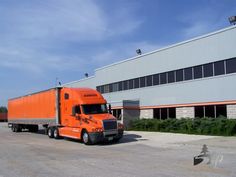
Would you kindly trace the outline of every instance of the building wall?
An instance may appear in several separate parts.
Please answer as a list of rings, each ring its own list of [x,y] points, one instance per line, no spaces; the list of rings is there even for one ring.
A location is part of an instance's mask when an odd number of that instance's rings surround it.
[[[97,84],[97,78],[94,76],[90,76],[92,77],[85,78],[78,81],[74,81],[69,83],[64,84],[63,86],[72,87],[83,87],[96,88]]]
[[[149,119],[154,118],[153,115],[154,115],[153,110],[154,109],[144,109],[140,111],[140,118]]]
[[[236,39],[236,25],[219,31],[171,46],[146,54],[103,67],[95,70],[95,76],[71,83],[65,84],[65,86],[74,87],[88,87],[95,88],[98,86],[126,80],[158,73],[181,69],[236,57],[235,43]],[[189,104],[208,103],[208,102],[215,103],[232,101],[236,103],[236,93],[235,95],[236,85],[236,73],[223,75],[206,78],[195,79],[191,80],[141,88],[129,90],[106,93],[102,94],[113,107],[123,107],[123,100],[139,100],[140,112],[136,112],[135,115],[139,114],[139,118],[153,118],[153,108],[163,106],[178,107],[176,110],[176,118],[185,117],[194,117],[194,106],[185,106]],[[234,116],[233,106],[227,106],[227,115],[230,117]],[[131,114],[129,110],[127,115]],[[181,109],[180,103],[183,105]]]
[[[184,118],[194,118],[194,107],[179,107],[181,108],[176,108],[176,117],[177,119]]]
[[[227,117],[230,118],[236,119],[236,105],[227,105]]]
[[[186,67],[193,66],[210,62],[235,57],[236,55],[235,45],[236,35],[236,27],[231,27],[221,31],[198,38],[184,42],[162,49],[127,60],[121,62],[106,66],[95,71],[96,78],[100,81],[97,83],[101,85],[137,77],[138,77],[156,73],[159,73]]]
[[[140,107],[147,106],[165,105],[178,104],[183,104],[205,102],[214,102],[232,100],[236,100],[236,94],[232,94],[236,91],[236,84],[231,84],[236,82],[236,74],[233,74],[229,76],[222,76],[214,78],[208,79],[203,79],[188,81],[180,83],[175,83],[171,84],[161,85],[150,87],[117,92],[109,93],[104,94],[104,97],[110,102],[114,100],[133,100],[135,99],[140,100]]]

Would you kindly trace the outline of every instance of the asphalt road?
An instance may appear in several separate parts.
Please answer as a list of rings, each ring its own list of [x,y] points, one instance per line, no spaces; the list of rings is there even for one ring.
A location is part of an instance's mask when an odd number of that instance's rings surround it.
[[[123,139],[118,144],[103,144],[87,146],[79,142],[67,139],[58,140],[50,139],[45,135],[38,133],[31,133],[27,132],[15,133],[11,132],[6,123],[0,123],[0,177],[76,177],[80,176],[85,177],[134,177],[138,176],[149,177],[159,176],[164,177],[188,177],[193,176],[200,177],[218,177],[229,176],[234,177],[236,173],[236,137],[223,137],[203,136],[163,133],[141,132],[126,132]],[[193,157],[197,155],[201,152],[203,144],[206,144],[212,161],[207,165],[209,159],[205,158],[203,162],[196,166],[193,166]]]

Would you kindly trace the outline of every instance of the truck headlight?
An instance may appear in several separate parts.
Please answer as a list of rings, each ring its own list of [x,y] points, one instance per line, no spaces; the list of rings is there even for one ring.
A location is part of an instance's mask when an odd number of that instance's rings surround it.
[[[95,132],[103,132],[103,128],[93,128],[92,131]]]

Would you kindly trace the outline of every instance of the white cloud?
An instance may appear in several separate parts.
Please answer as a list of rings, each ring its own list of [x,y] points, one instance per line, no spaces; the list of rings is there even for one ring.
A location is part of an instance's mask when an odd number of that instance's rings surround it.
[[[0,30],[0,67],[14,68],[16,69],[28,71],[37,74],[41,74],[45,71],[52,69],[57,70],[76,69],[85,67],[87,62],[85,57],[80,54],[84,52],[78,47],[78,51],[76,51],[76,44],[82,44],[87,42],[98,41],[102,42],[110,38],[122,35],[126,35],[139,27],[142,21],[134,19],[127,8],[124,9],[113,14],[107,14],[97,2],[90,0],[69,0],[71,1],[63,0],[33,1],[27,1],[21,0],[14,3],[5,4],[0,7],[0,24],[2,27]],[[73,53],[69,53],[64,49],[68,49],[70,45],[74,48]],[[88,55],[96,55],[96,51],[91,49],[91,51],[87,51]],[[75,63],[79,63],[76,67]]]
[[[35,1],[30,3],[31,6],[27,5],[27,3],[16,2],[16,5],[9,6],[2,10],[8,11],[3,14],[8,14],[7,19],[8,19],[7,23],[10,23],[10,32],[17,32],[15,36],[18,39],[37,39],[46,38],[53,39],[58,38],[67,40],[78,39],[82,40],[95,39],[99,38],[104,35],[107,25],[104,19],[105,14],[103,14],[102,10],[91,1],[81,1],[72,0],[68,1],[64,0],[50,0],[48,1]],[[6,13],[11,10],[11,14]]]

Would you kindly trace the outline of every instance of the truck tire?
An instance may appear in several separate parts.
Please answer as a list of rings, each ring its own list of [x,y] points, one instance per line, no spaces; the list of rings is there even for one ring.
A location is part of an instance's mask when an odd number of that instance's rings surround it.
[[[22,131],[22,127],[20,125],[16,124],[12,124],[12,128],[11,128],[13,132],[21,132]]]
[[[61,136],[59,134],[59,129],[57,128],[55,128],[53,132],[53,135],[55,139],[61,139]]]
[[[11,128],[12,132],[16,132],[16,129],[14,124],[12,124]]]
[[[88,133],[85,129],[82,134],[82,140],[84,144],[89,145],[91,144],[91,141]]]
[[[47,133],[49,138],[53,138],[54,136],[54,128],[53,127],[49,127]]]

